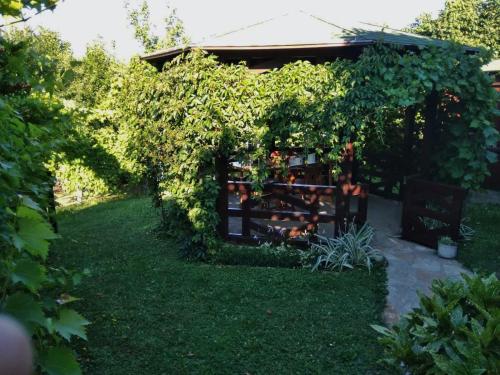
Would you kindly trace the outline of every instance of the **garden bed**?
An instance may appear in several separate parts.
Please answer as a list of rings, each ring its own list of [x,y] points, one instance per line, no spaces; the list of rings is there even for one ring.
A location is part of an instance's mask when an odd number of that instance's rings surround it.
[[[159,240],[151,233],[159,223],[148,199],[128,199],[108,202],[85,208],[68,210],[60,214],[61,239],[55,244],[53,253],[58,264],[78,269],[89,268],[93,276],[84,280],[76,295],[83,297],[78,307],[92,323],[88,328],[89,341],[82,346],[84,372],[104,374],[175,373],[261,374],[268,373],[384,373],[375,363],[381,356],[381,349],[369,324],[380,323],[386,295],[384,268],[372,270],[371,274],[364,270],[341,273],[328,272],[314,273],[307,269],[292,269],[237,266],[220,266],[201,263],[189,263],[178,258],[178,247],[173,241]]]

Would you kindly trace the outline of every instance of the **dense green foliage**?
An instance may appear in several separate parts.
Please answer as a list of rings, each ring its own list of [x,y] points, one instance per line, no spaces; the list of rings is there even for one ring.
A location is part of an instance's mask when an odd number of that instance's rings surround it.
[[[405,109],[414,106],[421,119],[429,95],[437,93],[439,121],[431,143],[432,164],[425,169],[416,170],[429,178],[457,184],[467,188],[478,188],[487,173],[488,161],[494,161],[494,155],[486,149],[497,142],[498,133],[491,124],[496,96],[490,85],[490,80],[480,69],[486,58],[481,55],[466,55],[460,47],[451,46],[440,48],[425,48],[417,52],[404,52],[396,48],[381,46],[369,47],[356,62],[338,60],[333,63],[314,65],[307,62],[297,62],[263,75],[252,74],[244,65],[220,65],[215,58],[196,51],[166,64],[162,72],[154,77],[144,65],[144,77],[135,83],[141,89],[130,95],[129,106],[124,112],[138,129],[142,156],[156,188],[153,192],[159,204],[168,200],[168,214],[175,214],[175,223],[187,223],[186,247],[195,256],[217,250],[215,230],[218,219],[215,208],[219,188],[217,180],[217,159],[223,157],[253,164],[250,179],[258,186],[271,174],[266,163],[271,148],[300,147],[315,151],[325,161],[331,161],[337,173],[345,145],[352,140],[360,156],[366,146],[382,142],[393,127],[400,127]],[[421,128],[416,135],[421,138]]]
[[[239,246],[234,244],[222,244],[220,248],[210,261],[216,264],[253,266],[268,267],[281,267],[292,268],[309,267],[314,260],[314,254],[310,251],[306,250],[302,250],[284,243],[277,245],[269,243],[264,243],[258,246],[243,245]]]
[[[9,92],[13,90],[31,88],[48,91],[64,105],[64,112],[70,125],[61,129],[61,135],[66,141],[62,147],[53,150],[49,168],[56,178],[57,184],[65,194],[73,194],[79,191],[86,197],[120,191],[137,186],[143,181],[144,168],[139,162],[131,146],[133,142],[131,128],[122,119],[121,112],[116,109],[125,105],[126,97],[122,95],[122,83],[128,80],[127,74],[133,64],[127,65],[121,64],[105,50],[103,43],[98,41],[89,44],[85,55],[80,59],[74,58],[69,44],[61,40],[58,34],[45,29],[34,30],[26,29],[8,30],[5,35],[11,46],[18,46],[15,54],[9,53],[5,56],[10,59],[10,65],[16,69],[10,73],[4,71],[4,80],[9,82],[9,86],[4,85],[4,91]]]
[[[27,28],[10,28],[4,33],[4,37],[13,45],[23,46],[22,51],[28,56],[22,57],[18,55],[10,57],[18,60],[17,71],[17,79],[21,82],[26,82],[35,88],[48,91],[52,93],[60,93],[64,91],[70,83],[73,76],[72,68],[74,63],[70,44],[61,40],[57,33],[41,27],[36,33]]]
[[[400,363],[404,364],[406,370],[413,374],[498,374],[500,370],[500,340],[498,332],[500,321],[500,311],[498,303],[500,298],[500,283],[493,273],[490,277],[470,276],[464,275],[464,281],[434,281],[432,287],[433,296],[420,296],[420,307],[403,317],[400,323],[391,329],[378,326],[373,327],[383,335],[380,341],[386,346],[387,363],[401,370]]]
[[[107,53],[101,43],[94,43],[88,46],[85,56],[80,61],[74,61],[73,78],[70,84],[61,94],[67,99],[65,102],[67,110],[71,113],[73,126],[64,134],[68,140],[64,149],[53,158],[52,167],[58,181],[64,192],[73,193],[80,190],[86,196],[100,195],[122,190],[129,186],[135,186],[141,182],[143,169],[130,149],[132,135],[127,124],[120,121],[120,115],[117,109],[122,104],[117,101],[125,99],[119,95],[121,84],[128,70]]]
[[[98,205],[69,208],[61,213],[59,220],[62,238],[55,243],[56,260],[68,267],[88,267],[95,276],[86,280],[77,290],[82,299],[77,305],[93,323],[88,328],[89,341],[80,350],[85,373],[105,375],[142,374],[302,374],[306,373],[365,374],[386,373],[377,368],[376,361],[383,354],[369,323],[380,323],[385,301],[385,273],[383,268],[369,273],[361,269],[342,274],[330,273],[312,273],[307,269],[297,269],[210,265],[179,260],[177,243],[160,239],[151,233],[159,225],[159,218],[147,198],[109,201]]]
[[[479,272],[495,272],[500,276],[500,231],[497,229],[500,221],[500,205],[491,204],[487,205],[472,205],[467,207],[466,214],[470,219],[467,224],[474,230],[474,234],[470,240],[460,244],[458,255],[459,261],[472,270]]]
[[[55,80],[49,61],[21,41],[11,41],[0,37],[0,145],[0,312],[11,315],[22,323],[34,341],[36,372],[56,375],[79,374],[80,370],[70,344],[77,337],[86,339],[85,327],[89,322],[67,305],[77,299],[68,294],[82,276],[48,262],[50,242],[57,237],[48,220],[54,216],[50,193],[53,181],[45,165],[51,156],[51,152],[61,147],[60,137],[69,120],[64,112],[62,103],[50,94]],[[17,15],[12,10],[6,12],[2,4],[1,14]],[[48,67],[43,79],[34,70],[40,71]],[[35,7],[42,2],[29,2],[30,7]],[[11,1],[11,6],[16,5],[17,1]],[[53,2],[43,2],[46,5]]]
[[[368,49],[357,64],[357,68],[352,78],[354,87],[350,91],[343,111],[346,123],[359,122],[359,130],[354,132],[354,137],[368,127],[383,137],[386,128],[391,126],[397,118],[402,119],[404,109],[414,105],[422,114],[426,99],[433,91],[438,93],[438,130],[433,134],[431,151],[433,162],[428,169],[418,171],[428,178],[455,184],[469,189],[478,189],[487,173],[487,164],[496,160],[496,155],[487,149],[495,145],[498,139],[498,131],[494,128],[492,120],[495,112],[496,94],[492,88],[490,78],[480,70],[487,59],[484,55],[465,55],[460,47],[450,46],[445,48],[436,48],[424,49],[417,53],[400,54],[395,50],[384,47]]]
[[[447,0],[445,4],[445,8],[440,12],[437,18],[433,18],[430,14],[426,13],[420,16],[412,26],[411,31],[428,36],[441,39],[450,40],[471,46],[484,47],[498,57],[500,53],[500,0]]]

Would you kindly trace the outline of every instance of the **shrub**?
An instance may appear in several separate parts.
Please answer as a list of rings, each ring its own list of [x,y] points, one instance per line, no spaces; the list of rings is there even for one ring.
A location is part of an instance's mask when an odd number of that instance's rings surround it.
[[[216,254],[212,257],[212,261],[219,264],[234,265],[260,266],[271,267],[297,268],[308,264],[310,260],[310,252],[301,250],[295,247],[285,244],[281,244],[277,246],[270,243],[265,243],[259,246],[241,246],[223,243]]]
[[[314,254],[318,254],[317,258],[312,270],[325,269],[342,271],[345,267],[351,269],[357,266],[363,266],[371,270],[375,262],[382,258],[381,253],[371,247],[374,235],[374,229],[366,223],[358,230],[355,224],[350,225],[348,231],[335,238],[329,238],[317,235],[319,242],[312,244],[311,249]]]
[[[402,318],[399,324],[390,329],[379,326],[371,326],[383,335],[379,340],[385,347],[386,357],[383,361],[391,366],[416,375],[421,374],[500,374],[500,332],[499,328],[500,318],[500,283],[493,273],[488,277],[463,275],[463,281],[434,281],[432,285],[433,296],[420,295],[420,306]]]

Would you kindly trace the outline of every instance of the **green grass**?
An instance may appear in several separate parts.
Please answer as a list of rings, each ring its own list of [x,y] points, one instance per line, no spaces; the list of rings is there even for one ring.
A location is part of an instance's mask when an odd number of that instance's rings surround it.
[[[62,237],[54,246],[54,262],[75,269],[89,268],[93,274],[79,286],[75,294],[84,299],[75,305],[92,323],[88,329],[89,342],[80,344],[81,361],[86,374],[301,374],[312,373],[362,374],[384,373],[376,364],[382,351],[369,324],[379,323],[384,304],[386,275],[382,268],[369,274],[364,270],[342,273],[312,273],[308,270],[235,266],[218,266],[200,263],[189,263],[177,258],[177,245],[172,241],[161,240],[152,233],[158,220],[147,199],[125,199],[107,202],[86,208],[67,210],[58,216]]]
[[[500,273],[500,205],[488,204],[490,205],[472,205],[467,209],[466,216],[471,219],[467,224],[474,229],[476,233],[471,241],[461,245],[459,249],[458,258],[464,265],[475,271],[491,273],[493,272]]]

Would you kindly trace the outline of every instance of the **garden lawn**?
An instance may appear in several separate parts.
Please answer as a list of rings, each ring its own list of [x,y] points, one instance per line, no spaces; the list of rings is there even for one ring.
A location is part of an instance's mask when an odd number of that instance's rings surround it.
[[[471,241],[461,245],[459,249],[458,258],[464,265],[475,271],[490,273],[495,272],[500,275],[500,205],[486,204],[482,205],[471,205],[466,212],[466,216],[471,219],[466,224],[474,229],[476,233]]]
[[[75,269],[90,269],[92,276],[85,279],[74,293],[84,300],[77,302],[78,310],[93,323],[88,328],[89,342],[78,345],[85,374],[298,374],[313,373],[358,374],[384,373],[376,364],[381,355],[381,349],[369,324],[379,323],[384,306],[386,274],[382,268],[370,274],[364,270],[342,273],[315,273],[305,270],[214,265],[188,262],[178,259],[176,242],[160,239],[152,233],[158,220],[147,198],[109,201],[85,208],[64,210],[58,215],[62,237],[53,247],[53,262]]]

